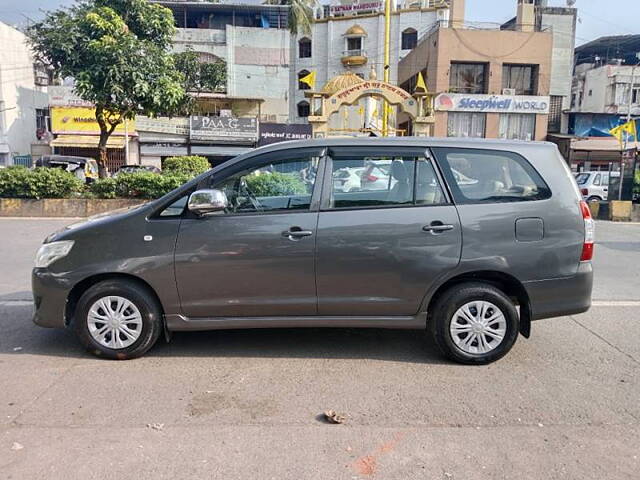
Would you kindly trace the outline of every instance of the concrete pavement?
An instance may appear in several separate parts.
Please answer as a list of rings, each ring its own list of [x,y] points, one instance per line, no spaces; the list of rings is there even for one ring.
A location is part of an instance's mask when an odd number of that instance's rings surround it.
[[[83,478],[365,479],[500,479],[505,478],[636,479],[640,470],[640,345],[638,339],[640,225],[598,224],[595,297],[601,304],[586,314],[535,322],[530,340],[521,338],[507,357],[487,367],[466,367],[443,361],[432,343],[416,332],[369,330],[282,330],[230,331],[176,334],[170,344],[161,343],[140,360],[125,362],[104,361],[85,355],[70,332],[42,329],[31,325],[28,280],[33,255],[42,237],[67,221],[0,220],[3,240],[0,251],[0,478]],[[326,408],[347,414],[346,425],[327,425],[317,417]]]

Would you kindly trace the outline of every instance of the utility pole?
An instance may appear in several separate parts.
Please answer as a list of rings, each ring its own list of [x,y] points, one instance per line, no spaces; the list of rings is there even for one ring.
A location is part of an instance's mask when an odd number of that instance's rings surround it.
[[[390,30],[391,8],[391,0],[385,0],[385,25],[384,48],[384,55],[383,78],[384,82],[388,83],[390,74]],[[385,99],[383,102],[383,120],[382,131],[384,137],[388,136],[389,124],[389,105]]]

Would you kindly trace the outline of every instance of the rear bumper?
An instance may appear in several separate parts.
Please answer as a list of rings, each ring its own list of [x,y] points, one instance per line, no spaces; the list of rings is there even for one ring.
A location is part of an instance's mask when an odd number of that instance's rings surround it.
[[[34,311],[33,322],[39,326],[53,328],[60,328],[65,327],[65,312],[68,295],[72,287],[69,280],[54,274],[45,269],[34,268],[32,272],[32,289],[34,300]]]
[[[591,307],[591,299],[593,279],[593,270],[591,262],[581,262],[575,276],[556,279],[528,282],[523,284],[528,294],[531,307],[531,319],[534,320],[583,313]]]

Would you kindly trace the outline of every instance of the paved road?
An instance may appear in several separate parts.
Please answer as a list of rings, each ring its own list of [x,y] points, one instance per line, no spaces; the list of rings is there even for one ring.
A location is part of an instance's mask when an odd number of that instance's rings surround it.
[[[86,356],[69,332],[36,328],[30,321],[28,270],[40,239],[66,221],[0,220],[0,375],[0,479],[220,478],[225,479],[557,479],[637,479],[640,471],[640,345],[638,338],[640,225],[598,224],[596,304],[588,314],[536,322],[531,340],[520,339],[510,354],[495,365],[471,368],[448,363],[436,355],[435,346],[414,332],[367,330],[282,330],[191,333],[176,334],[171,344],[160,344],[144,358],[129,362],[109,362]],[[326,425],[316,416],[329,407],[349,415],[346,425]]]

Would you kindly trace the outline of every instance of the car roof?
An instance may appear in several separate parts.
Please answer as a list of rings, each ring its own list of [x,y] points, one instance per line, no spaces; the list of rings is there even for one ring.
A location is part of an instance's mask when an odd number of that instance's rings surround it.
[[[504,150],[527,148],[553,148],[557,146],[553,143],[513,140],[474,138],[409,137],[352,137],[330,138],[306,140],[295,140],[276,143],[255,149],[251,153],[276,151],[286,149],[316,147],[345,147],[349,146],[358,147],[364,147],[368,146],[377,147],[385,146],[396,147],[406,146],[411,147],[445,147],[468,148],[480,148]]]
[[[360,147],[391,147],[395,148],[406,147],[430,148],[431,147],[468,148],[522,152],[530,152],[534,150],[557,150],[557,145],[551,142],[472,138],[408,137],[329,137],[331,138],[286,141],[256,148],[252,150],[213,168],[214,172],[227,168],[252,157],[266,153],[303,148]],[[533,160],[536,156],[530,156]]]
[[[84,163],[88,161],[95,161],[93,158],[89,157],[70,156],[60,155],[45,155],[41,158],[45,161],[70,162],[68,163]]]

